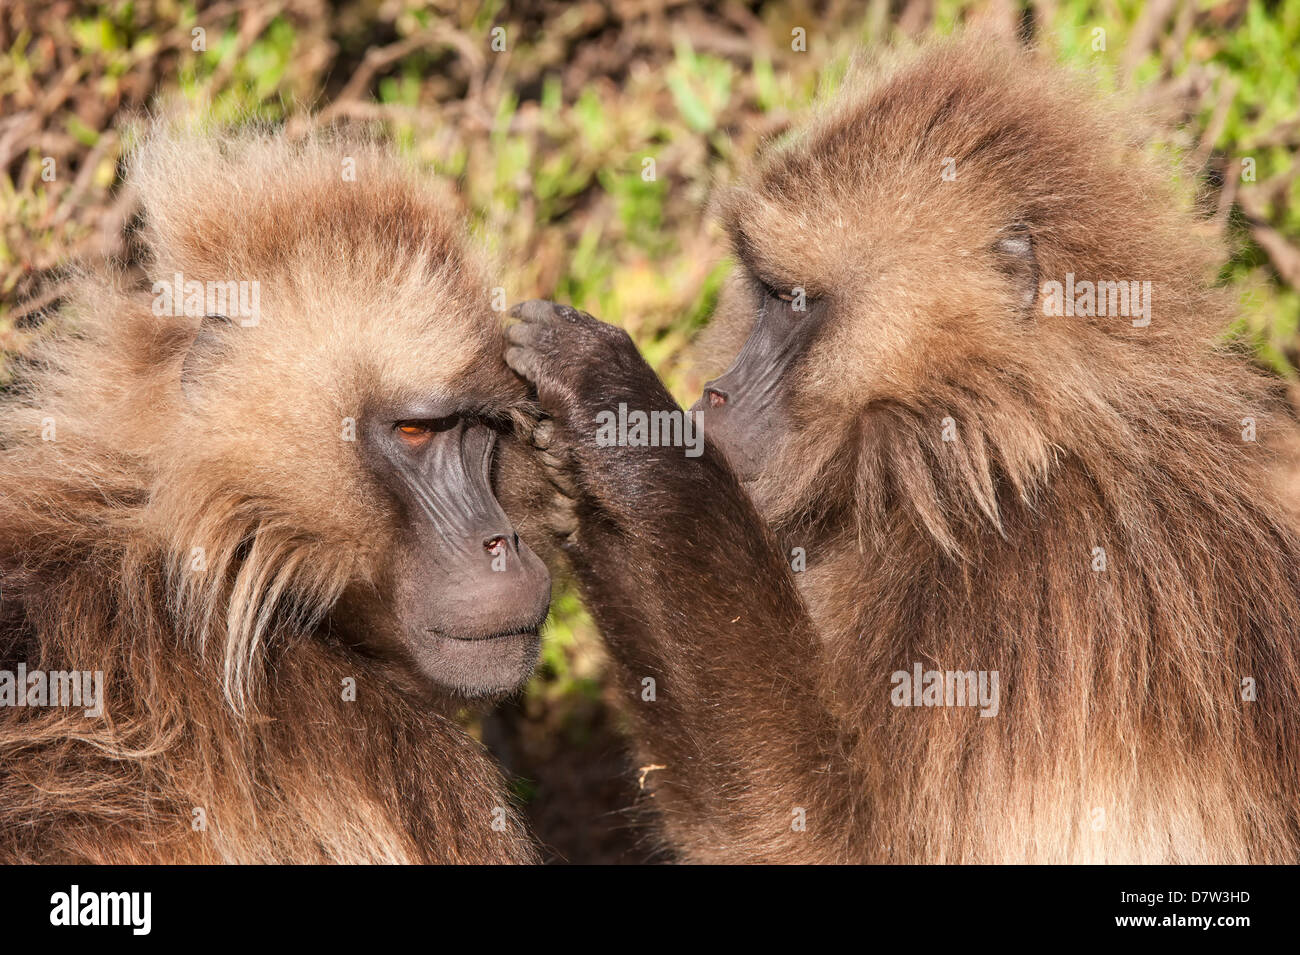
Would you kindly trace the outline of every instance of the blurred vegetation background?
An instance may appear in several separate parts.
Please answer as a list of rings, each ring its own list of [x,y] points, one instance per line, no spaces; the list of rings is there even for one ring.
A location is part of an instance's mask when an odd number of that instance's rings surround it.
[[[253,118],[283,122],[292,136],[334,123],[378,125],[406,154],[455,181],[474,233],[496,254],[511,302],[539,296],[567,301],[625,327],[682,399],[700,389],[681,358],[708,315],[728,266],[723,235],[706,217],[710,191],[731,179],[761,141],[784,131],[817,97],[835,90],[852,58],[883,46],[904,47],[970,23],[1043,48],[1060,61],[1094,73],[1100,86],[1123,94],[1147,121],[1149,147],[1185,156],[1201,226],[1226,242],[1221,280],[1239,292],[1242,319],[1229,333],[1248,343],[1260,363],[1300,392],[1300,0],[918,0],[723,2],[547,0],[479,5],[405,0],[228,0],[224,2],[0,0],[0,355],[20,355],[61,300],[64,264],[107,256],[129,261],[134,197],[123,187],[121,158],[137,121],[149,111],[189,107],[234,123]],[[516,777],[516,790],[555,859],[636,862],[655,857],[637,822],[635,769],[627,763],[603,688],[601,646],[573,593],[560,592],[545,643],[543,665],[526,692],[474,726]]]

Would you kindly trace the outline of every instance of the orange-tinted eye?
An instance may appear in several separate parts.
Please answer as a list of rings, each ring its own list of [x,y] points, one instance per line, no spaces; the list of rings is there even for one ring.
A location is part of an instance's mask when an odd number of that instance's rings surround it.
[[[795,297],[793,293],[782,291],[777,291],[776,296],[780,299],[787,302],[793,302]]]
[[[456,427],[460,420],[458,415],[454,415],[433,419],[408,420],[395,423],[394,429],[401,438],[410,444],[418,444],[422,443],[434,434],[450,430]]]
[[[394,429],[399,439],[411,447],[419,447],[429,440],[432,434],[430,429],[424,422],[404,422],[396,425]]]

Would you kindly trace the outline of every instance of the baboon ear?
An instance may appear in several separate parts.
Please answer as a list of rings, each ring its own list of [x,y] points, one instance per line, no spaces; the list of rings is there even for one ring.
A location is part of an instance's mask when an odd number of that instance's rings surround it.
[[[209,314],[204,316],[183,362],[180,379],[182,389],[186,397],[192,399],[196,397],[202,379],[205,373],[225,351],[228,336],[235,327],[234,322],[225,315]]]
[[[1038,292],[1038,271],[1032,234],[1025,223],[1017,223],[995,242],[994,250],[998,260],[998,266],[1010,279],[1021,307],[1028,313],[1036,300]]]

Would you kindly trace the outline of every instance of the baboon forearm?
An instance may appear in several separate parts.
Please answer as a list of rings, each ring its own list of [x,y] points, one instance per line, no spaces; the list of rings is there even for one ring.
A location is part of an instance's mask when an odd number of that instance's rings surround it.
[[[835,846],[849,812],[837,803],[854,791],[835,726],[821,701],[816,680],[820,647],[785,562],[725,462],[713,450],[698,459],[686,459],[678,449],[609,448],[597,458],[612,472],[596,484],[624,480],[632,487],[653,481],[654,492],[613,495],[607,509],[586,508],[569,554],[576,574],[617,665],[616,678],[636,727],[643,765],[669,827],[691,825],[690,837],[674,839],[714,859],[778,857],[787,860],[844,858]],[[653,569],[648,579],[607,572],[620,565]],[[813,819],[804,829],[791,829],[795,817]]]

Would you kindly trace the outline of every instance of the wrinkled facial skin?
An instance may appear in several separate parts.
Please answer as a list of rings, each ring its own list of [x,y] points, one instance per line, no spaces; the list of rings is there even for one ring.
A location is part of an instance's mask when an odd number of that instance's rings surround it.
[[[723,375],[706,383],[703,395],[691,409],[704,413],[704,434],[724,452],[736,473],[746,483],[760,476],[773,448],[778,446],[792,427],[787,401],[789,375],[816,337],[829,311],[827,302],[809,300],[756,282],[758,302],[756,317],[748,337],[732,364]]]
[[[359,442],[369,465],[396,502],[400,526],[383,615],[393,622],[399,652],[420,676],[437,687],[471,698],[508,692],[518,687],[532,672],[539,648],[539,632],[550,603],[550,576],[542,561],[519,539],[491,488],[491,467],[498,434],[483,421],[434,408],[410,409],[368,416]]]

